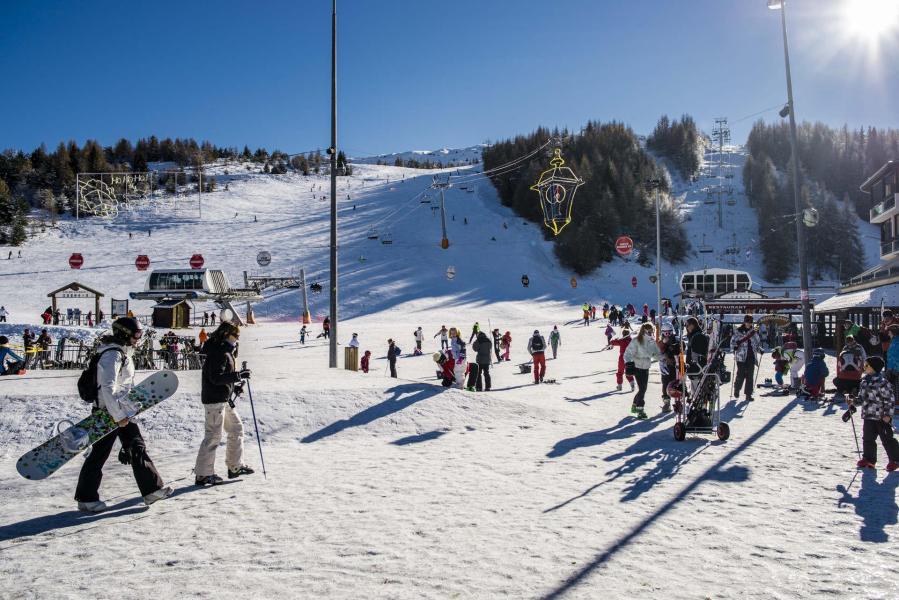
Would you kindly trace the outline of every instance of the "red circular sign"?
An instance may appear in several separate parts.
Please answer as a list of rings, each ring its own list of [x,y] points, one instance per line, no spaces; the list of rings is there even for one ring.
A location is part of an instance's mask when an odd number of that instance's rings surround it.
[[[627,256],[631,254],[634,246],[633,241],[629,236],[621,236],[616,239],[615,246],[616,251],[622,256]]]
[[[80,269],[84,261],[83,256],[79,253],[73,253],[69,259],[69,264],[72,269]]]
[[[204,263],[204,257],[200,254],[194,254],[190,259],[190,264],[191,268],[195,269],[199,269],[203,267]]]
[[[135,261],[135,265],[138,271],[146,271],[150,264],[150,258],[146,255],[139,255]]]
[[[631,282],[633,287],[637,287],[638,281],[636,276],[634,276],[633,278],[632,276]]]

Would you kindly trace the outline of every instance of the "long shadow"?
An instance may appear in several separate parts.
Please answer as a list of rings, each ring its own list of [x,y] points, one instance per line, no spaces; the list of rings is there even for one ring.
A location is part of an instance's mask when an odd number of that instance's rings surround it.
[[[392,396],[379,404],[372,406],[349,418],[337,421],[303,438],[301,443],[311,443],[336,434],[348,428],[366,425],[378,419],[398,412],[411,405],[442,393],[446,388],[432,385],[416,383],[411,383],[396,386],[387,390]]]
[[[75,510],[69,510],[50,515],[45,515],[0,527],[0,541],[5,541],[42,534],[50,531],[85,525],[130,514],[146,512],[146,508],[139,497],[133,497],[112,506],[105,512],[94,514],[85,513]]]
[[[587,401],[600,399],[611,396],[621,394],[626,392],[623,391],[612,390],[610,391],[601,393],[581,398],[575,398],[565,397],[566,400],[570,402],[587,402]]]
[[[885,543],[889,541],[889,537],[885,530],[888,525],[895,525],[899,519],[899,506],[896,501],[896,491],[899,486],[899,472],[889,473],[881,482],[877,482],[877,472],[873,469],[864,469],[862,473],[861,486],[857,497],[852,497],[849,493],[847,488],[841,485],[836,488],[842,495],[838,503],[839,507],[845,503],[854,505],[856,514],[862,518],[862,524],[859,532],[861,542]]]
[[[626,438],[652,430],[668,415],[658,415],[645,420],[637,420],[632,417],[624,417],[614,426],[596,431],[585,433],[574,437],[561,440],[554,445],[551,451],[546,454],[547,458],[558,458],[576,449],[600,445],[611,440]]]
[[[554,589],[541,597],[548,600],[561,597],[584,580],[595,571],[610,561],[617,553],[625,548],[649,528],[660,518],[664,516],[697,489],[703,482],[710,481],[736,482],[748,479],[748,468],[736,466],[725,469],[725,465],[762,437],[787,415],[798,403],[794,401],[784,406],[771,420],[743,442],[727,454],[684,488],[676,495],[626,534],[621,537],[608,548],[574,573]]]
[[[409,436],[395,440],[391,444],[399,446],[403,446],[433,440],[445,435],[448,431],[446,430],[436,430],[428,432],[422,434]]]

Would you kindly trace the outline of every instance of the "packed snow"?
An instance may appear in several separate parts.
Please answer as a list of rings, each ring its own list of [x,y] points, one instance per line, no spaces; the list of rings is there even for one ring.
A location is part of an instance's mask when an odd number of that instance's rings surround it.
[[[679,443],[672,437],[673,415],[660,413],[659,371],[652,369],[645,422],[630,416],[631,392],[614,389],[618,351],[605,349],[602,319],[583,327],[579,307],[582,302],[654,302],[655,290],[647,281],[654,269],[619,260],[571,286],[572,273],[559,266],[537,226],[514,217],[483,178],[446,192],[449,250],[440,249],[440,221],[429,171],[358,164],[353,177],[340,179],[340,343],[354,331],[373,356],[371,373],[328,369],[328,348],[316,323],[305,345],[299,343],[300,293],[272,292],[254,308],[260,324],[242,329],[239,360],[247,360],[267,473],[263,476],[246,396],[237,403],[246,428],[244,458],[257,472],[219,487],[196,489],[191,472],[202,433],[199,372],[181,372],[179,393],[139,418],[152,457],[175,495],[146,509],[128,469],[110,457],[100,494],[113,508],[100,516],[78,513],[72,498],[81,461],[78,457],[46,481],[25,481],[15,471],[16,458],[51,435],[58,421],[88,413],[75,393],[76,371],[40,371],[0,379],[0,598],[170,597],[427,598],[890,598],[899,596],[896,491],[899,473],[856,472],[852,423],[841,422],[841,406],[818,407],[760,389],[755,401],[728,400],[730,389],[722,388],[729,441],[694,435]],[[154,268],[185,267],[194,252],[242,286],[242,272],[260,273],[254,258],[261,249],[272,252],[271,275],[307,271],[307,281],[327,284],[329,187],[325,177],[273,176],[219,167],[219,190],[203,196],[202,219],[194,208],[138,211],[111,221],[67,220],[28,241],[21,259],[0,260],[1,303],[12,313],[6,330],[37,325],[49,292],[75,280],[105,293],[104,302],[143,288],[146,276],[132,264],[137,254],[149,254]],[[513,335],[512,360],[492,366],[493,391],[483,394],[439,387],[431,354],[439,348],[439,326],[459,327],[466,342],[473,322]],[[534,328],[547,335],[555,324],[562,331],[559,357],[548,361],[547,377],[558,383],[537,385],[517,368]],[[705,218],[699,183],[678,193],[683,211],[692,211],[691,238]],[[674,272],[702,268],[705,254],[677,267],[663,265],[664,295],[676,293]],[[388,336],[402,348],[397,380],[386,376]],[[328,312],[326,293],[309,296],[317,322]],[[425,331],[424,355],[411,357],[417,325]],[[82,252],[86,264],[75,272],[66,263],[71,252]],[[774,375],[770,356],[764,356],[759,381]],[[757,279],[758,256],[740,264]],[[135,313],[147,314],[152,303],[131,301]],[[751,218],[737,203],[732,218]]]

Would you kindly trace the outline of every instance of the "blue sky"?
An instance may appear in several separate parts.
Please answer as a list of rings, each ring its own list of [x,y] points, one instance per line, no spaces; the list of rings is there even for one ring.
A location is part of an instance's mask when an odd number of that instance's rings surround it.
[[[571,0],[554,2],[523,0],[342,0],[338,1],[339,145],[351,155],[469,145],[531,131],[539,125],[578,128],[590,119],[624,121],[640,133],[649,133],[660,115],[690,113],[706,131],[718,115],[731,119],[734,141],[743,142],[755,117],[744,118],[783,102],[786,97],[779,13],[765,8],[765,0]],[[41,2],[12,2],[0,2],[0,58],[4,87],[0,99],[0,147],[31,149],[43,141],[52,149],[60,140],[96,138],[105,144],[152,135],[206,139],[220,145],[259,146],[293,152],[328,146],[329,138],[330,0],[310,0],[135,2],[45,0]],[[848,36],[842,0],[790,0],[788,18],[797,112],[800,120],[820,120],[833,125],[899,127],[899,48],[888,41],[875,50],[863,38]],[[778,120],[774,109],[760,116]]]

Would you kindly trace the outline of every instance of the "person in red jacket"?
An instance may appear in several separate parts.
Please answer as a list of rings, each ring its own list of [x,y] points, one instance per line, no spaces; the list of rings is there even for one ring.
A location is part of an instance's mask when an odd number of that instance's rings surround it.
[[[369,363],[371,354],[371,350],[366,350],[361,360],[361,370],[365,373],[369,373]]]
[[[617,370],[616,374],[617,390],[621,392],[623,380],[625,376],[625,368],[624,354],[632,339],[629,328],[622,329],[621,338],[611,341],[607,349],[611,349],[614,345],[619,348],[619,357]],[[634,377],[630,375],[626,375],[627,380],[631,387],[631,391],[634,391]]]

